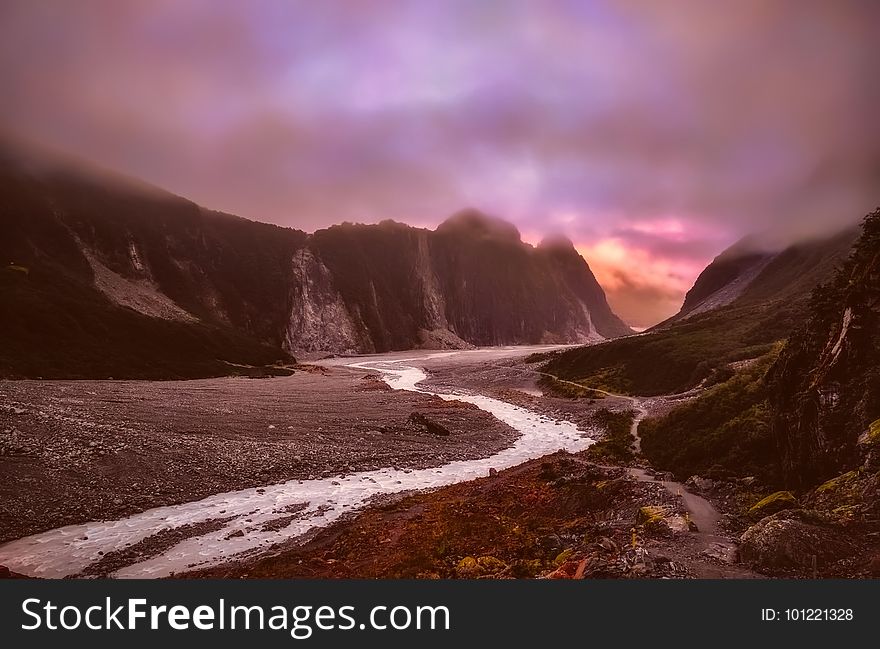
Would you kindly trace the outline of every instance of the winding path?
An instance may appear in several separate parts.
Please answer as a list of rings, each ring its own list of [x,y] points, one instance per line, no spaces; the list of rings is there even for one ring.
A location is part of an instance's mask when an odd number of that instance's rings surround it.
[[[659,480],[644,469],[637,467],[628,467],[627,472],[636,479],[643,482],[660,482],[670,494],[681,498],[683,505],[697,529],[697,534],[705,539],[706,543],[723,552],[734,552],[736,545],[724,536],[720,528],[721,515],[711,502],[688,489],[684,484],[673,480]],[[648,415],[648,411],[640,398],[628,395],[619,394],[587,386],[538,370],[530,370],[534,373],[552,378],[556,381],[603,394],[610,397],[625,400],[632,404],[635,412],[630,432],[633,437],[633,450],[637,455],[641,455],[641,440],[638,430],[641,423]]]

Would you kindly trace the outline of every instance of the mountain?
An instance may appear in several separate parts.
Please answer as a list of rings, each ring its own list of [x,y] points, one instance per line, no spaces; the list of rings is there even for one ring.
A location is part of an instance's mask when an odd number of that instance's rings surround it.
[[[377,225],[341,225],[314,232],[296,258],[295,304],[286,341],[290,349],[377,352],[421,346],[434,347],[536,343],[590,342],[632,332],[611,311],[588,265],[569,242],[546,242],[535,248],[522,242],[514,225],[468,210],[450,218],[433,231],[414,228],[387,220]]]
[[[794,302],[803,308],[813,288],[830,277],[838,264],[845,258],[858,234],[858,228],[853,226],[830,236],[812,238],[771,250],[755,236],[745,237],[715,258],[700,275],[686,296],[680,312],[657,327],[660,328],[735,303],[742,305],[772,302]]]
[[[309,234],[209,210],[152,186],[75,162],[4,144],[0,149],[0,356],[1,376],[170,378],[217,375],[288,361],[297,352],[377,352],[410,348],[554,342],[587,342],[632,332],[612,313],[589,267],[568,242],[553,241],[534,247],[522,242],[514,226],[472,211],[456,215],[432,232],[388,221],[375,225],[344,224]]]
[[[845,260],[860,230],[854,226],[832,235],[794,243],[775,250],[762,249],[755,238],[746,238],[718,256],[699,276],[677,315],[653,328],[646,334],[554,354],[547,367],[549,371],[569,380],[582,381],[594,387],[646,395],[653,395],[684,391],[702,383],[719,381],[728,374],[730,363],[756,358],[769,352],[775,343],[785,339],[808,318],[810,294],[813,288],[833,275],[835,268]]]

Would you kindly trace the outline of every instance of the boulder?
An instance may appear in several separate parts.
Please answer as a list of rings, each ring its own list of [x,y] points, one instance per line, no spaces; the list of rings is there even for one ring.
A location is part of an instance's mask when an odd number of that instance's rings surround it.
[[[776,513],[786,509],[790,509],[799,507],[799,503],[793,494],[789,491],[778,491],[764,498],[751,507],[748,512],[749,516],[755,520],[757,520]]]
[[[862,482],[860,473],[854,470],[842,474],[827,481],[815,489],[813,493],[813,500],[817,508],[832,510],[840,507],[856,505],[861,502]]]
[[[695,491],[704,493],[712,491],[716,486],[714,480],[696,475],[692,475],[686,480],[685,485]]]
[[[412,412],[408,419],[408,424],[418,426],[422,428],[429,434],[437,436],[448,436],[452,433],[449,429],[424,415],[423,413],[417,412]]]
[[[852,544],[832,528],[816,524],[807,513],[800,510],[786,510],[766,517],[750,527],[743,533],[739,550],[741,561],[761,569],[798,568],[810,569],[814,564],[818,567],[851,555],[855,550]]]
[[[858,438],[857,447],[864,461],[863,467],[866,471],[875,472],[880,471],[880,418],[869,425],[868,429]]]
[[[670,526],[668,521],[669,509],[663,506],[644,506],[639,508],[636,517],[636,524],[642,527],[646,533],[662,535],[673,531]]]

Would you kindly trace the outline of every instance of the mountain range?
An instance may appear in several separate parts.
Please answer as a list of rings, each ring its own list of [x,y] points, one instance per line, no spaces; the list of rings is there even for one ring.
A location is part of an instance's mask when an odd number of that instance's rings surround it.
[[[217,375],[288,361],[298,353],[368,353],[415,348],[460,348],[476,345],[592,342],[633,333],[611,310],[587,263],[567,240],[551,239],[535,247],[523,242],[515,226],[475,211],[457,213],[433,231],[388,221],[375,225],[341,224],[310,234],[216,212],[149,185],[74,162],[5,145],[0,152],[0,261],[0,376],[169,378]]]

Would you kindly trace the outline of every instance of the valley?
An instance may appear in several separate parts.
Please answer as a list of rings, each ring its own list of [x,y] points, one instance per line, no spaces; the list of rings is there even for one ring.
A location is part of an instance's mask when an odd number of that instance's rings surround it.
[[[588,459],[589,448],[608,435],[595,415],[599,409],[629,413],[634,405],[641,411],[630,427],[635,432],[640,418],[694,395],[645,400],[607,394],[598,399],[573,400],[544,394],[537,385],[542,373],[522,359],[547,349],[514,347],[329,359],[288,377],[152,383],[133,382],[5,383],[3,471],[12,477],[3,533],[7,539],[38,531],[0,547],[0,562],[15,572],[41,577],[81,576],[158,577],[196,570],[209,576],[253,569],[273,557],[302,553],[359,529],[410,500],[432,502],[452,490],[478,490],[466,500],[479,508],[481,484],[517,484],[549,462],[565,471],[587,471],[614,487],[592,503],[581,503],[562,526],[601,524],[622,554],[610,562],[632,576],[749,576],[751,572],[732,563],[734,544],[718,526],[721,516],[711,504],[682,485],[637,463],[626,466]],[[554,559],[566,551],[551,544],[519,567],[535,574],[558,571]],[[356,561],[369,576],[373,554],[390,550],[380,538],[358,546]],[[411,422],[413,411],[440,428],[431,431]],[[640,530],[626,555],[629,527]],[[454,570],[468,555],[454,558],[449,567]],[[55,488],[39,488],[48,474]],[[652,553],[666,558],[666,564],[654,563]],[[71,524],[50,530],[54,520]],[[93,406],[81,409],[86,394]]]

